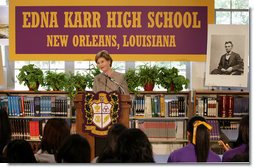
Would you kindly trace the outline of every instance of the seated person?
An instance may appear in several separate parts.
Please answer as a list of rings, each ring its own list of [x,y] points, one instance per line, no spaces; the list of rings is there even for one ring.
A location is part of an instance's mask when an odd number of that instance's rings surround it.
[[[18,140],[14,140],[9,143],[6,148],[4,152],[6,156],[6,161],[9,163],[35,163],[37,162],[34,155],[31,145],[25,140],[21,140],[22,139]]]
[[[223,154],[222,161],[225,162],[231,162],[234,156],[238,155],[245,154],[245,156],[249,156],[249,116],[247,115],[243,117],[240,122],[239,129],[238,137],[236,142],[236,146],[238,147],[231,149],[232,148],[228,148],[224,149],[227,151]]]
[[[189,143],[184,147],[174,151],[169,155],[168,162],[221,162],[220,156],[210,150],[210,134],[209,130],[213,129],[212,128],[211,125],[207,124],[205,119],[203,117],[199,116],[194,116],[189,120],[188,125],[187,132]]]
[[[134,128],[133,128],[125,130],[118,139],[117,143],[116,154],[116,159],[112,159],[111,162],[130,163],[154,163],[153,155],[152,146],[148,139],[146,135],[142,130]]]
[[[87,140],[83,137],[78,134],[73,134],[68,137],[65,140],[59,148],[56,154],[55,153],[56,162],[61,163],[90,163],[91,155],[91,151],[90,146]]]
[[[211,73],[212,74],[229,75],[240,75],[243,73],[244,65],[243,59],[241,58],[239,54],[232,51],[233,47],[233,43],[230,41],[226,41],[225,44],[226,53],[223,55],[221,57],[218,68],[213,70]]]

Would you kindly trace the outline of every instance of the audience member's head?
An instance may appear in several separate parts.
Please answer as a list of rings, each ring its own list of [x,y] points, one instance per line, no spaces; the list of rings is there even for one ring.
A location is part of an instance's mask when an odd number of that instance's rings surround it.
[[[111,126],[111,127],[108,131],[108,133],[106,141],[107,141],[105,146],[103,152],[99,155],[97,163],[98,162],[107,162],[111,160],[111,159],[115,157],[115,153],[117,144],[117,141],[121,133],[127,129],[124,125],[120,124],[115,124]]]
[[[64,119],[60,119],[52,118],[54,119],[49,119],[45,125],[41,142],[41,149],[43,152],[46,151],[50,154],[55,154],[56,152],[56,151],[64,140],[66,138],[70,135],[70,128],[67,123]]]
[[[148,138],[144,132],[139,129],[131,128],[133,129],[128,129],[122,133],[118,139],[116,154],[119,161],[125,163],[135,163],[154,162],[153,155],[152,146],[148,139]]]
[[[208,157],[210,146],[210,134],[209,130],[213,129],[212,128],[206,121],[205,118],[204,118],[200,116],[194,116],[189,120],[187,129],[189,141],[195,146],[195,151],[197,159],[197,162],[206,162]]]
[[[10,123],[7,112],[6,111],[6,110],[0,108],[0,157],[2,154],[2,152],[4,148],[8,143],[9,141],[10,143],[11,137],[11,130]]]
[[[90,163],[91,155],[90,146],[87,140],[83,137],[77,134],[72,134],[66,138],[60,147],[55,156],[56,162],[61,163]]]
[[[36,160],[31,146],[28,141],[22,140],[13,140],[8,144],[6,150],[5,148],[6,157],[6,161],[9,163],[36,163]]]
[[[238,146],[242,144],[247,144],[248,146],[249,142],[249,115],[244,116],[241,120],[239,125],[239,129],[237,141],[236,140],[237,146]]]

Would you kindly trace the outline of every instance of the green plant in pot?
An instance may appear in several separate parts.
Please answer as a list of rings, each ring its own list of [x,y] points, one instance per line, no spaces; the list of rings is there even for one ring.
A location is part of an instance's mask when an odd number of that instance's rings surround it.
[[[183,76],[178,74],[179,72],[180,71],[176,68],[175,67],[171,68],[161,67],[159,70],[158,76],[159,82],[158,80],[158,84],[167,89],[168,92],[173,92],[171,91],[178,92],[182,90],[183,90],[183,85],[186,90],[190,81]]]
[[[154,85],[157,83],[158,79],[158,75],[157,77],[159,70],[159,69],[156,65],[152,66],[147,65],[147,64],[143,65],[142,65],[138,67],[138,71],[139,81],[140,86],[144,87],[144,90],[147,91],[152,91],[154,87]]]
[[[52,71],[46,71],[45,79],[44,82],[45,80],[45,85],[47,88],[47,90],[51,90],[56,91],[63,90],[67,82],[67,75],[65,73],[61,72],[60,73]]]
[[[20,84],[24,83],[25,86],[28,86],[29,90],[32,91],[38,91],[39,85],[44,86],[44,80],[43,71],[38,67],[37,67],[33,64],[27,64],[29,65],[25,65],[20,69],[19,70],[19,75],[18,73],[17,78]]]
[[[128,69],[128,70],[125,74],[125,78],[128,85],[128,88],[130,92],[136,93],[138,92],[137,88],[139,87],[139,78],[138,74],[135,69]]]
[[[87,75],[77,72],[76,74],[70,73],[68,75],[68,80],[67,84],[68,83],[65,87],[65,91],[66,91],[69,93],[69,97],[72,98],[80,91],[84,91],[86,88],[87,87],[92,87],[90,86],[89,86],[89,82],[90,84],[93,80],[90,74],[87,74]]]

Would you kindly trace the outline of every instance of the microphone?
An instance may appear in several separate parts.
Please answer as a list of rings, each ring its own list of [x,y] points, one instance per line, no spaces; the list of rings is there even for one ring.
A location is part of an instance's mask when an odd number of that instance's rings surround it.
[[[111,81],[117,85],[120,89],[120,90],[124,95],[125,93],[125,92],[122,86],[116,81],[105,73],[103,72],[101,73]]]
[[[102,74],[106,77],[113,82],[117,82],[105,73],[103,72]]]

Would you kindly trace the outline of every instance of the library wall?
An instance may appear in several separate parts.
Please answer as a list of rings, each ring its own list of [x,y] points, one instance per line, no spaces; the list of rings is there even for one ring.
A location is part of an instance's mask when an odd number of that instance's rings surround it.
[[[206,88],[204,84],[205,84],[205,69],[206,63],[204,62],[192,62],[191,65],[191,70],[190,68],[191,73],[190,78],[191,76],[190,82],[191,80],[190,90],[203,89],[205,89]]]

